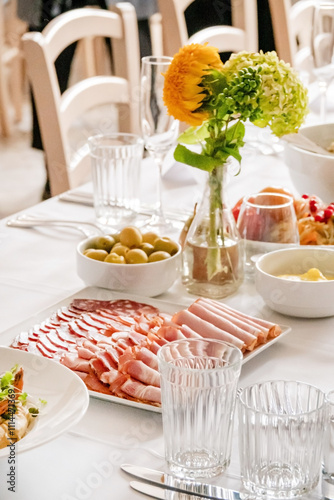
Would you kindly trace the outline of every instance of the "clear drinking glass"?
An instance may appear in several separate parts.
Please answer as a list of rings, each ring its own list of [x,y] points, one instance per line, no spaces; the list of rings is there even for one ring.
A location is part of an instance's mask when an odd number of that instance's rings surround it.
[[[294,208],[292,197],[284,194],[262,192],[245,197],[241,206],[237,222],[237,226],[241,237],[244,241],[244,247],[245,265],[244,267],[245,275],[252,276],[255,268],[255,264],[259,257],[265,253],[285,247],[288,244],[295,245],[299,245],[299,235],[296,214]]]
[[[170,470],[175,475],[183,478],[212,477],[224,471],[230,462],[232,431],[237,385],[240,373],[242,357],[241,351],[231,344],[211,339],[188,339],[174,341],[162,346],[158,352],[159,368],[161,376],[162,410],[166,460]]]
[[[326,109],[327,93],[328,87],[334,77],[334,63],[333,59],[334,43],[334,6],[333,2],[322,1],[314,4],[314,10],[312,26],[311,49],[313,60],[313,72],[318,82],[320,94],[320,118],[321,122],[326,122]]]
[[[176,142],[179,130],[179,122],[167,113],[167,109],[163,101],[164,76],[173,58],[164,56],[158,57],[152,56],[142,57],[141,84],[141,128],[146,150],[154,160],[159,170],[158,193],[158,200],[152,218],[144,225],[156,230],[162,234],[167,231],[173,228],[172,222],[167,220],[164,215],[162,203],[162,170],[163,162],[167,154]]]
[[[317,485],[319,479],[322,454],[322,446],[326,416],[325,394],[316,387],[301,382],[276,380],[259,383],[242,389],[238,396],[239,424],[239,442],[241,477],[244,488],[258,497],[264,497],[284,499],[293,498],[309,492]]]
[[[326,398],[328,409],[328,413],[327,424],[325,433],[324,446],[323,462],[322,469],[322,491],[323,497],[327,499],[334,500],[334,390],[326,394]]]
[[[90,137],[88,141],[91,159],[94,203],[97,221],[102,224],[116,229],[123,225],[134,221],[139,207],[139,191],[141,164],[144,146],[143,140],[136,134],[116,133],[107,135],[101,134]]]

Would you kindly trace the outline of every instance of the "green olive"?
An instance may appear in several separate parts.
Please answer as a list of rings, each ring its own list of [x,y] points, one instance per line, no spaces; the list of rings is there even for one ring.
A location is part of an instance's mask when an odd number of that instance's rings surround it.
[[[116,253],[112,252],[108,254],[104,260],[105,262],[117,264],[126,264],[126,262],[124,256],[120,255],[119,255]]]
[[[129,247],[125,246],[120,243],[118,243],[114,245],[112,249],[112,252],[122,256],[124,257],[129,250]]]
[[[148,257],[144,251],[138,248],[134,248],[136,249],[130,249],[127,253],[125,257],[128,264],[140,264],[147,263],[148,259]]]
[[[95,260],[104,261],[108,254],[108,252],[104,250],[100,249],[95,249],[89,248],[91,249],[87,249],[83,252],[85,256]]]
[[[138,247],[141,249],[149,256],[154,250],[154,248],[152,244],[145,242],[144,242]]]
[[[120,233],[120,240],[121,244],[130,248],[133,247],[138,247],[142,242],[142,235],[139,229],[133,226],[128,226],[123,229]]]
[[[97,236],[91,241],[90,246],[91,249],[98,249],[105,250],[109,253],[115,243],[115,241],[113,237],[109,236],[105,235],[107,236]]]
[[[148,262],[154,262],[167,259],[171,257],[170,254],[164,251],[154,251],[148,258]]]
[[[156,233],[152,232],[147,232],[142,235],[142,241],[144,242],[151,243],[149,244],[154,245],[155,240],[159,237],[158,236]]]
[[[109,236],[113,238],[115,242],[116,243],[120,241],[120,234],[119,232],[117,233],[112,233],[107,236]]]
[[[163,251],[169,253],[170,255],[174,255],[178,252],[179,248],[176,242],[171,239],[167,237],[163,237],[161,238],[157,238],[154,243],[154,250],[157,251]]]

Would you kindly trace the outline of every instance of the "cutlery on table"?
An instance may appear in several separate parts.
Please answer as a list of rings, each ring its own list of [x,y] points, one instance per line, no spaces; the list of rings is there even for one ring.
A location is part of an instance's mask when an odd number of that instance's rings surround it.
[[[93,195],[89,193],[76,191],[69,191],[59,195],[57,200],[90,206],[93,206]],[[182,210],[166,210],[165,213],[168,218],[176,221],[185,222],[193,213],[187,210],[186,211]],[[139,210],[134,213],[144,216],[151,216],[154,208],[153,206],[142,204]]]
[[[10,227],[30,228],[38,226],[42,226],[67,227],[75,229],[83,233],[86,237],[91,236],[94,234],[98,234],[103,235],[104,231],[98,226],[96,224],[84,221],[75,220],[38,218],[33,216],[22,216],[15,219],[11,219],[7,221],[6,225]]]
[[[149,484],[138,481],[129,482],[131,487],[149,496],[160,499],[179,500],[183,498],[181,494],[191,495],[191,499],[200,498],[208,498],[220,500],[240,500],[248,498],[249,495],[243,495],[234,490],[211,484],[182,479],[173,476],[160,471],[138,466],[124,464],[120,467],[126,473],[154,484]],[[171,495],[173,492],[175,496]]]

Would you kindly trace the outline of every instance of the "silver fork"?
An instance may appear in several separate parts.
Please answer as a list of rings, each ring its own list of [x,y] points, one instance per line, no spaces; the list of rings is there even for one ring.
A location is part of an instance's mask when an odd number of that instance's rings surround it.
[[[48,218],[39,217],[32,214],[27,215],[25,214],[14,219],[7,220],[7,226],[11,227],[30,228],[38,226],[61,227],[67,227],[72,228],[79,231],[87,237],[91,236],[94,234],[105,235],[104,231],[96,224],[92,222],[81,221],[77,220],[72,220]]]

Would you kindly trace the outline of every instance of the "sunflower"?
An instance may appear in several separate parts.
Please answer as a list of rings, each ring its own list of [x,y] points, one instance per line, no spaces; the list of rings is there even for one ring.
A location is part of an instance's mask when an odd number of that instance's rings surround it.
[[[201,107],[202,102],[206,95],[201,84],[203,77],[207,75],[210,70],[222,70],[223,66],[217,49],[206,44],[203,45],[197,44],[183,46],[180,50],[174,57],[165,75],[165,80],[163,98],[169,114],[179,120],[187,123],[193,126],[201,125],[203,121],[209,118],[209,114],[204,111],[196,111]]]

